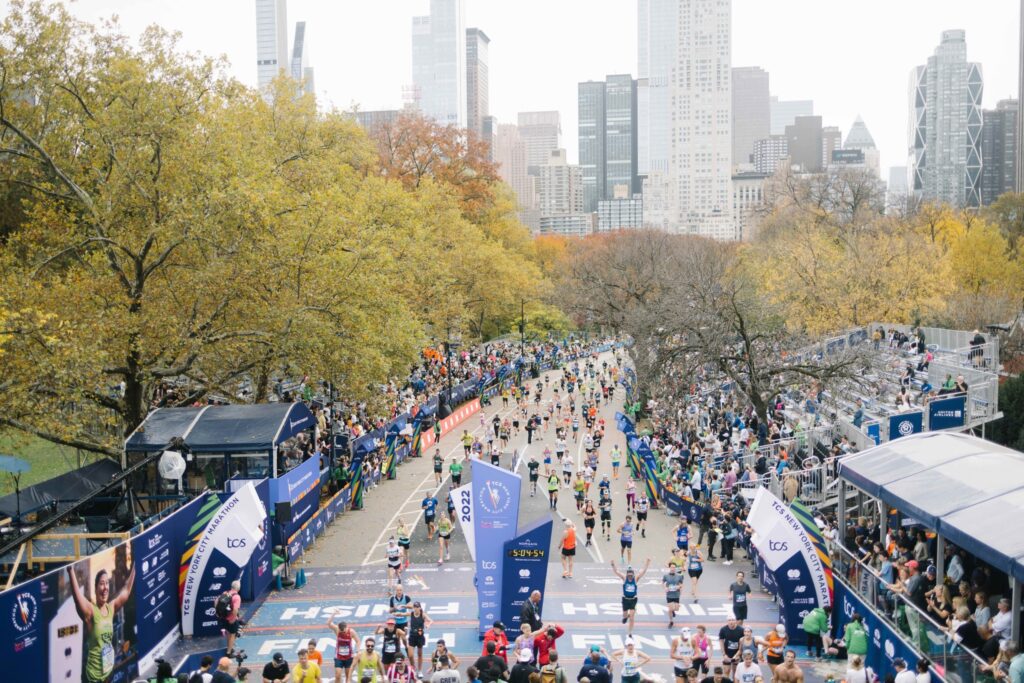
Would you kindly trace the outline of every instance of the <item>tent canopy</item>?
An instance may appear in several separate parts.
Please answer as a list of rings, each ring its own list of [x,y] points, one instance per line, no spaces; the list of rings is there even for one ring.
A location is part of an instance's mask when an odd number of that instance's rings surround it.
[[[95,462],[90,463],[80,468],[28,487],[20,491],[20,508],[23,515],[44,507],[56,500],[67,501],[77,500],[102,487],[121,471],[120,464],[108,458],[103,458]],[[15,517],[18,507],[18,497],[14,493],[0,498],[0,517]]]
[[[211,406],[180,408],[160,408],[150,413],[145,420],[127,439],[125,450],[129,452],[150,452],[162,450],[173,437],[182,437],[193,453],[242,453],[267,451],[298,433],[316,425],[315,417],[304,403],[272,403],[270,404]]]
[[[1024,528],[1017,521],[1024,518],[1024,454],[971,435],[947,432],[931,432],[900,438],[842,459],[839,465],[839,476],[862,490],[909,515],[969,552],[988,561],[997,568],[1024,581]]]

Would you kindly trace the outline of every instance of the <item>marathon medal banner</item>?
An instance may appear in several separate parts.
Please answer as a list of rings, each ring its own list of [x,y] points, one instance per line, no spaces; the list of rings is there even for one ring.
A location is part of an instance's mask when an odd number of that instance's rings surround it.
[[[932,400],[928,405],[929,419],[928,418],[929,430],[939,430],[964,427],[966,419],[966,395]]]
[[[483,633],[490,628],[494,621],[500,619],[504,554],[505,543],[516,536],[521,483],[519,475],[474,459],[471,463],[472,479],[471,485],[473,504],[472,512],[476,550],[476,585],[479,608],[479,632]]]
[[[553,520],[549,517],[541,519],[526,527],[513,539],[504,544],[504,561],[500,618],[506,626],[506,630],[511,640],[519,634],[522,607],[532,591],[537,589],[544,595],[549,561],[549,553],[553,524]]]
[[[889,441],[899,438],[919,433],[923,430],[923,411],[913,411],[890,416],[889,419]]]
[[[801,627],[803,618],[813,607],[831,605],[829,577],[822,563],[814,543],[799,520],[785,504],[766,489],[760,488],[755,496],[747,521],[754,531],[751,541],[777,584],[777,596],[783,609],[784,622],[793,642],[801,643],[803,634]]]
[[[191,555],[182,588],[181,614],[183,635],[217,635],[219,629],[214,611],[214,604],[218,595],[229,589],[231,581],[241,578],[244,568],[248,567],[251,557],[264,535],[266,513],[253,484],[249,483],[227,498],[206,525],[199,542],[190,549]]]

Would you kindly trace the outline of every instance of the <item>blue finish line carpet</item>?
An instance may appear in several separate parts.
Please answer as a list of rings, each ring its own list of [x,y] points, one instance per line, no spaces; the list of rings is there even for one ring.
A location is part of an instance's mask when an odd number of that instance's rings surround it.
[[[273,592],[254,614],[248,615],[248,624],[237,646],[247,651],[250,662],[261,665],[279,650],[292,662],[295,651],[313,637],[323,655],[325,676],[333,672],[334,637],[325,624],[329,616],[349,623],[362,638],[386,621],[388,610],[384,568],[361,567],[336,569],[306,569],[307,584],[302,588]],[[561,579],[561,566],[551,566],[542,611],[543,623],[561,625],[567,632],[557,643],[562,662],[573,678],[590,646],[599,645],[611,652],[623,647],[627,627],[621,621],[621,583],[605,565],[577,564],[574,579]],[[482,650],[477,628],[477,602],[473,582],[473,566],[466,564],[448,564],[441,566],[414,566],[405,573],[405,593],[423,604],[434,625],[428,630],[425,654],[433,651],[435,641],[442,638],[460,659],[460,670],[472,663]],[[652,569],[641,582],[634,633],[636,644],[655,660],[644,669],[671,678],[670,643],[680,627],[704,625],[713,643],[730,612],[730,599],[723,587],[705,586],[698,604],[686,599],[675,617],[675,629],[667,629],[667,609],[659,571]],[[747,624],[762,636],[778,621],[778,609],[767,595],[756,592],[751,597]],[[715,662],[722,656],[716,642]]]

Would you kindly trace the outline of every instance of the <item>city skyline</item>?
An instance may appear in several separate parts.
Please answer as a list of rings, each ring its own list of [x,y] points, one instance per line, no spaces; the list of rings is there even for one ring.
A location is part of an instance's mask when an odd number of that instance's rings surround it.
[[[1018,75],[1019,3],[1008,0],[967,7],[953,1],[889,3],[867,0],[854,12],[843,11],[839,24],[823,14],[820,4],[807,0],[786,0],[786,12],[754,0],[733,0],[733,66],[760,66],[770,74],[771,94],[786,100],[811,99],[824,124],[847,131],[859,114],[879,144],[882,169],[905,164],[908,115],[905,105],[907,73],[932,52],[944,29],[965,29],[969,61],[981,62],[985,76],[984,108],[994,108],[999,100],[1017,97]],[[549,3],[527,0],[511,4],[466,0],[465,25],[479,27],[491,38],[490,110],[500,123],[514,123],[519,111],[558,110],[562,115],[563,143],[571,163],[577,161],[577,83],[615,73],[637,74],[637,2],[617,0],[594,0],[583,5],[579,2]],[[402,102],[402,86],[412,85],[410,31],[412,17],[429,13],[429,0],[335,7],[310,0],[288,1],[289,34],[295,21],[306,21],[310,39],[310,63],[317,67],[316,86],[321,105],[369,110],[398,108]],[[191,0],[95,0],[68,5],[75,15],[92,22],[118,14],[123,30],[133,38],[152,22],[182,33],[182,48],[229,58],[231,73],[247,84],[256,86],[255,12],[252,0],[226,0],[212,5]],[[792,16],[821,17],[822,25],[841,26],[842,30],[810,31],[806,22],[788,21]],[[571,39],[574,49],[551,52],[537,47]],[[238,29],[226,34],[222,29],[226,24]],[[865,49],[877,45],[876,55]]]

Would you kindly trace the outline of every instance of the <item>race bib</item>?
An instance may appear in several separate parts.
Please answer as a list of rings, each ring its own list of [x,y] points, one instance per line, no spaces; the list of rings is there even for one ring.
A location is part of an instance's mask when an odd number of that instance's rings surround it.
[[[351,655],[351,651],[350,646],[346,645],[339,645],[337,648],[337,657],[340,659],[348,659]]]
[[[112,645],[106,642],[101,649],[101,653],[102,667],[103,671],[111,671],[114,666],[114,649]]]

